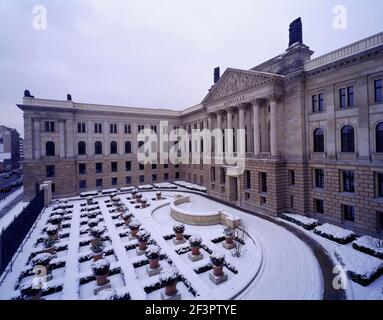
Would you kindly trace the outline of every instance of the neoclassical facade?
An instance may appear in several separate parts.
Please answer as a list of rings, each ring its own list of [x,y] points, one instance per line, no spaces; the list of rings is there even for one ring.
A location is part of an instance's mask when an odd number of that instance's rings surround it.
[[[275,216],[285,211],[300,213],[365,233],[375,234],[383,229],[383,103],[382,90],[383,68],[383,32],[314,59],[309,47],[300,42],[293,42],[284,53],[249,70],[227,69],[216,81],[200,104],[180,111],[99,105],[74,102],[68,94],[67,100],[51,100],[34,98],[27,92],[18,107],[23,110],[25,131],[24,153],[25,198],[33,197],[37,183],[49,180],[53,181],[53,194],[57,197],[72,196],[87,190],[103,189],[180,179],[202,184],[207,187],[210,195],[253,211]],[[138,146],[136,136],[141,129],[149,128],[156,132],[160,129],[160,121],[168,121],[170,128],[183,128],[189,133],[194,129],[245,129],[246,168],[243,172],[235,166],[215,163],[215,155],[213,150],[211,164],[186,164],[165,164],[139,165],[136,155]],[[236,149],[237,141],[231,138],[223,140],[222,151]]]

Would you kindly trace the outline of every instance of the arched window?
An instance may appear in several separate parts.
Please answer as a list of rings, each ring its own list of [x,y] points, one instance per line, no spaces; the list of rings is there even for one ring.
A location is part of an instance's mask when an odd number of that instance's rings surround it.
[[[95,144],[95,154],[97,155],[101,155],[102,153],[102,143],[100,141],[96,141]]]
[[[376,152],[379,153],[383,153],[383,122],[380,122],[376,127],[376,133],[375,131],[376,137]]]
[[[54,156],[55,154],[55,146],[54,142],[50,141],[46,143],[46,156]]]
[[[126,154],[130,154],[131,152],[131,143],[130,141],[126,141],[125,144],[125,152]]]
[[[86,155],[86,143],[82,141],[78,143],[78,155]]]
[[[318,128],[314,130],[313,134],[313,138],[314,152],[324,152],[324,133],[322,129],[320,128]]]
[[[113,154],[117,154],[117,143],[118,142],[112,141],[110,145],[110,153]]]
[[[341,130],[341,152],[355,152],[355,135],[354,128],[350,125],[345,125]]]

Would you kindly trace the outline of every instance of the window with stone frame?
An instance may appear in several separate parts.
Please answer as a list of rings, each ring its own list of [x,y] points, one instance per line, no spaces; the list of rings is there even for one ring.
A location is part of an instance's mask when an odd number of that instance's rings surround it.
[[[94,126],[94,133],[102,133],[102,123],[95,123]]]
[[[221,166],[220,171],[220,182],[221,184],[225,184],[226,182],[226,175],[225,168],[222,168]]]
[[[46,177],[51,178],[51,177],[55,177],[55,165],[47,165],[46,168]]]
[[[95,155],[102,155],[103,151],[102,150],[102,142],[98,141],[96,141],[95,144]]]
[[[51,141],[48,141],[46,144],[46,156],[55,156],[55,143]]]
[[[317,188],[323,189],[324,187],[324,170],[321,168],[315,168],[314,171],[314,187]]]
[[[117,143],[116,141],[112,141],[110,145],[110,153],[113,154],[117,154],[118,152],[118,148]]]
[[[346,153],[354,153],[355,151],[355,132],[354,128],[350,125],[345,125],[341,130],[341,152]]]
[[[111,180],[111,185],[114,186],[118,185],[118,178],[116,177],[112,177]]]
[[[131,134],[131,125],[129,124],[125,124],[124,129],[125,134]]]
[[[84,141],[80,141],[78,144],[78,155],[86,155],[86,143]]]
[[[380,103],[383,102],[383,81],[382,79],[378,79],[374,81],[374,100],[376,103]]]
[[[85,175],[86,173],[86,165],[85,163],[81,163],[78,165],[79,171],[79,175]]]
[[[383,198],[383,172],[377,172],[375,173],[376,189],[376,197],[379,198]]]
[[[45,121],[45,132],[55,132],[55,121]]]
[[[131,176],[126,176],[125,180],[126,182],[125,181],[126,185],[130,185],[131,183]]]
[[[314,130],[313,135],[313,151],[316,153],[323,153],[324,151],[324,133],[322,128],[318,128]]]
[[[111,172],[117,172],[118,170],[118,163],[116,162],[111,162]]]
[[[86,123],[82,122],[79,122],[77,125],[77,130],[78,128],[77,132],[80,133],[86,133]]]
[[[383,122],[381,122],[376,126],[375,131],[375,139],[376,153],[383,153]]]
[[[139,177],[139,181],[140,183],[144,183],[145,181],[145,176],[144,175],[140,175]]]
[[[125,144],[125,154],[131,154],[131,143],[130,141],[126,141]]]
[[[96,163],[95,164],[95,169],[96,173],[102,173],[103,171],[103,164],[100,162]]]
[[[341,182],[342,190],[342,192],[353,193],[355,192],[355,185],[354,172],[350,170],[342,170],[341,173],[342,184]]]
[[[324,94],[322,93],[318,93],[320,94],[312,95],[312,112],[315,113],[319,112],[323,112],[324,108]]]
[[[115,124],[110,124],[110,133],[112,134],[116,134],[118,133],[118,129],[117,124],[113,123]]]
[[[321,199],[316,199],[312,200],[314,201],[314,212],[316,213],[323,214],[324,212],[324,201]]]
[[[103,186],[103,179],[99,178],[100,179],[96,179],[96,187],[99,188]]]
[[[344,221],[354,222],[355,220],[355,208],[353,206],[342,204],[342,217]]]
[[[86,180],[80,180],[79,183],[79,187],[80,189],[84,189],[87,187],[87,183]]]
[[[267,173],[265,172],[260,172],[259,174],[260,188],[260,192],[262,193],[266,193],[268,192],[267,183]]]
[[[125,170],[127,171],[131,171],[132,165],[131,166],[131,161],[126,161],[125,164]]]
[[[215,168],[213,165],[210,169],[211,182],[212,182],[216,181]]]
[[[290,186],[294,186],[295,184],[295,171],[293,170],[288,170],[288,182]]]
[[[245,170],[244,173],[244,183],[245,185],[244,184],[245,189],[251,189],[251,174],[250,170]]]

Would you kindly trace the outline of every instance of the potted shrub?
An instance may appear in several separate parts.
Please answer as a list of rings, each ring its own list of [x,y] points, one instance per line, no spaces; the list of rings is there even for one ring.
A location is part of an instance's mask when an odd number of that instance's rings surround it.
[[[34,267],[39,266],[40,266],[44,267],[46,271],[45,275],[50,275],[51,271],[50,270],[50,263],[53,257],[53,255],[49,253],[40,253],[33,258],[32,263]]]
[[[136,202],[139,203],[141,202],[142,194],[141,193],[137,193],[135,197],[136,198]]]
[[[193,256],[201,254],[200,253],[200,246],[201,248],[202,238],[200,236],[196,235],[192,235],[189,239],[189,242],[191,246]]]
[[[132,220],[133,216],[133,214],[129,212],[124,212],[123,214],[122,212],[122,216],[121,214],[123,220],[124,220],[125,225],[128,226]]]
[[[171,296],[175,295],[177,292],[177,287],[176,287],[178,279],[178,274],[176,270],[168,270],[170,271],[161,272],[159,279],[161,285],[165,287],[165,291],[166,295]]]
[[[141,208],[146,208],[147,206],[147,199],[143,198],[141,200]]]
[[[147,246],[147,241],[148,241],[150,237],[150,233],[144,229],[142,229],[137,232],[136,236],[138,240],[138,246],[140,251],[146,250]]]
[[[160,247],[159,247],[155,245],[149,245],[145,252],[145,256],[147,257],[149,261],[149,265],[150,269],[157,269],[159,266],[160,251],[161,251]]]
[[[141,225],[141,223],[136,219],[131,219],[133,220],[129,223],[129,227],[131,231],[131,235],[132,237],[136,237],[136,235]]]
[[[225,257],[222,253],[214,252],[210,257],[211,263],[212,261],[213,270],[213,274],[218,277],[223,275],[223,266],[225,261]]]
[[[173,227],[174,233],[175,231],[176,239],[177,240],[179,241],[183,239],[183,234],[185,230],[185,226],[182,224],[175,224]]]
[[[58,225],[56,226],[60,229],[61,228],[62,216],[60,215],[52,215],[48,220],[48,222],[54,225]]]
[[[235,233],[234,229],[230,228],[225,228],[224,231],[225,239],[227,244],[229,245],[233,244],[233,241]]]
[[[95,211],[90,211],[87,213],[87,217],[90,219],[95,219],[99,213],[100,212],[93,210]]]
[[[136,198],[136,196],[138,192],[135,188],[134,190],[131,191],[132,198]]]
[[[54,254],[55,252],[55,248],[56,250],[54,243],[55,245],[55,240],[54,240],[49,237],[48,237],[44,239],[43,243],[45,250],[43,251],[47,253]]]
[[[92,253],[93,259],[94,263],[95,262],[103,258],[104,252],[104,246],[102,242],[103,241],[97,241],[99,242],[94,245],[95,246],[91,246]]]
[[[104,259],[99,260],[92,263],[92,269],[93,273],[96,278],[96,282],[98,286],[103,286],[107,284],[108,284],[108,276],[110,269],[110,264],[108,260]]]
[[[45,227],[45,230],[50,239],[53,239],[51,240],[56,241],[58,238],[58,230],[59,230],[57,225],[49,224]]]
[[[157,191],[156,194],[156,200],[159,200],[157,201],[162,200],[162,192],[161,191]]]
[[[90,232],[92,239],[91,243],[93,247],[94,246],[98,244],[98,243],[101,239],[101,237],[105,231],[105,227],[101,226],[96,226],[92,228],[91,227]]]

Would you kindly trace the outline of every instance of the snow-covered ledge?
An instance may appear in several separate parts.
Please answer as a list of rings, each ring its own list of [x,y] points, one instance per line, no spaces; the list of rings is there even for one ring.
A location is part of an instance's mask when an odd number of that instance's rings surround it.
[[[176,220],[183,223],[191,225],[213,225],[222,224],[233,229],[238,227],[241,223],[241,219],[237,217],[231,215],[227,213],[222,210],[207,212],[195,211],[179,207],[183,204],[192,202],[191,201],[189,196],[176,195],[175,200],[170,203],[171,211],[171,216]]]

